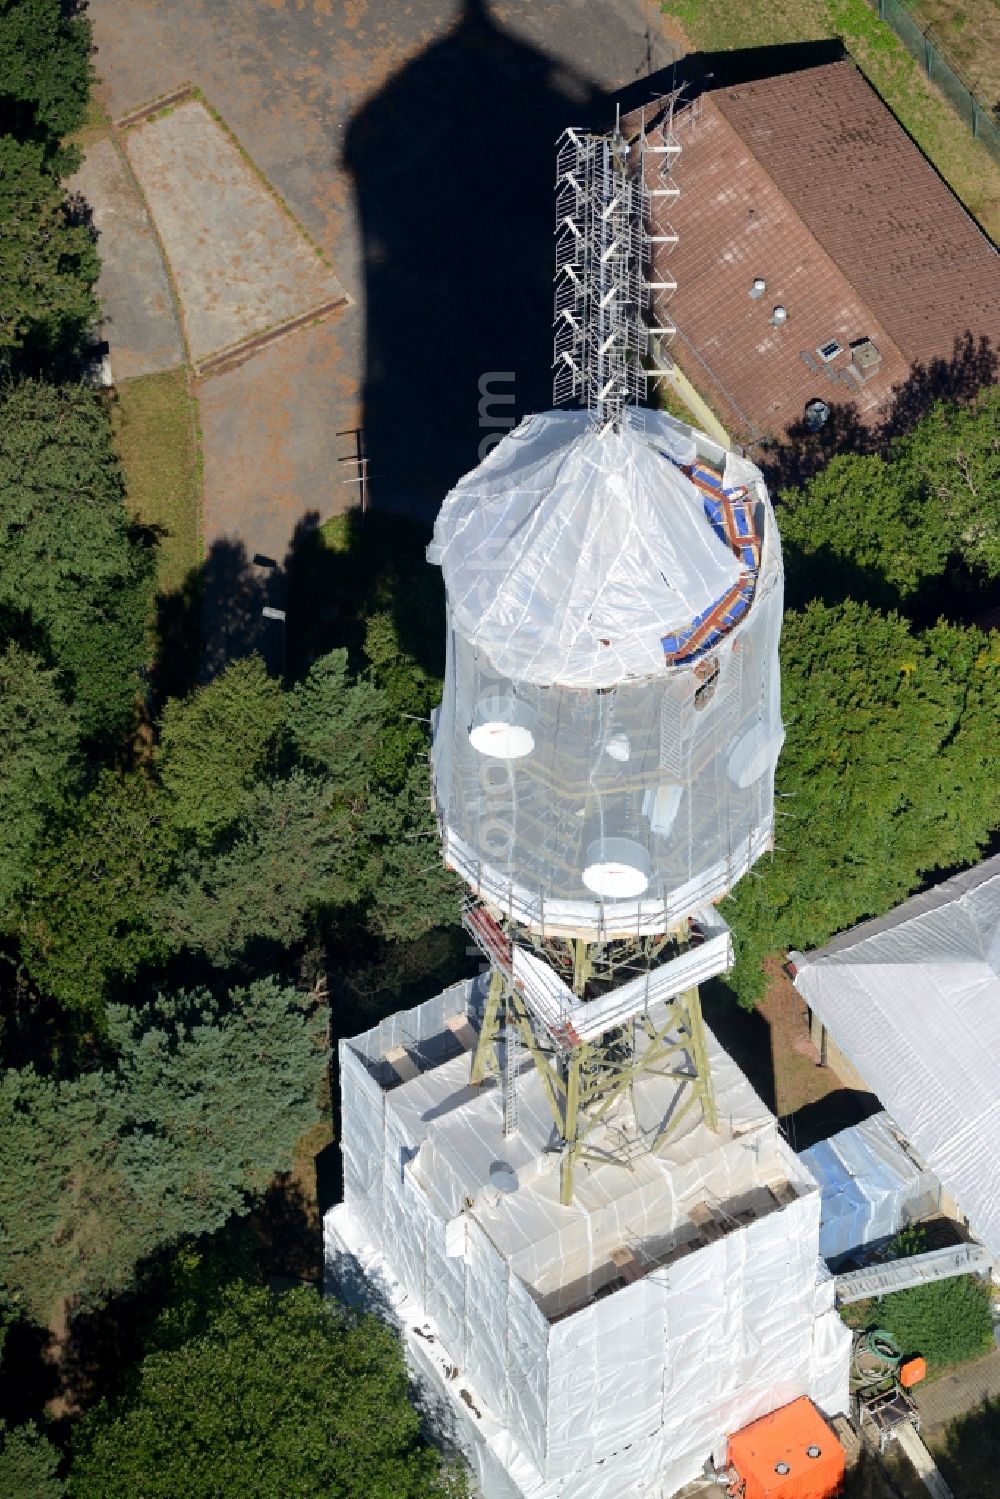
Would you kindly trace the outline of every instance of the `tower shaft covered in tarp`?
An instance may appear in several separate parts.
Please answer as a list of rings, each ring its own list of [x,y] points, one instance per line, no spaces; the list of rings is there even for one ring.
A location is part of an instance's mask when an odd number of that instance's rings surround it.
[[[665,1499],[724,1452],[731,1432],[802,1394],[831,1414],[846,1407],[848,1334],[833,1308],[832,1280],[817,1271],[820,1194],[746,1080],[705,1028],[697,986],[732,965],[731,935],[716,905],[773,843],[774,769],[782,742],[778,655],[783,580],[777,531],[760,471],[682,422],[639,405],[669,320],[643,321],[672,286],[664,262],[671,236],[648,231],[650,196],[669,196],[676,148],[669,102],[655,131],[635,142],[568,131],[558,147],[555,394],[582,405],[527,418],[446,496],[427,556],[443,569],[449,642],[442,702],[433,719],[432,786],[445,860],[465,881],[462,922],[485,961],[482,975],[341,1045],[345,1203],[326,1218],[327,1266],[340,1292],[375,1283],[403,1327],[414,1365],[434,1386],[438,1419],[469,1458],[486,1499]]]

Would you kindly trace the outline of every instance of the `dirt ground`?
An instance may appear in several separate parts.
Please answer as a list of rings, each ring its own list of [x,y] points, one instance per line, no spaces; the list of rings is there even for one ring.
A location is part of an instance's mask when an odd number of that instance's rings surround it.
[[[304,315],[334,308],[346,301],[343,288],[216,119],[198,99],[189,99],[126,130],[122,140],[155,222],[179,296],[189,350],[196,370],[216,355]]]

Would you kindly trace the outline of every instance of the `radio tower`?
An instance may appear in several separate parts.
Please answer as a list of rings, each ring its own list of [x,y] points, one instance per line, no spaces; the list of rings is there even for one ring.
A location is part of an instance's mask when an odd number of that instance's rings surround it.
[[[603,136],[568,128],[557,145],[554,397],[582,408],[529,418],[452,491],[441,510],[429,556],[443,566],[449,609],[449,652],[444,698],[434,732],[434,788],[446,859],[470,887],[462,919],[492,967],[489,996],[470,1075],[474,1084],[500,1073],[508,1134],[516,1125],[516,1072],[526,1051],[544,1079],[562,1159],[561,1202],[572,1198],[575,1164],[582,1158],[632,1160],[642,1148],[655,1149],[697,1106],[713,1131],[718,1123],[696,984],[731,965],[728,931],[712,907],[772,843],[774,765],[782,742],[777,653],[781,611],[781,560],[770,506],[756,470],[683,432],[660,412],[642,408],[648,379],[665,375],[661,350],[672,324],[646,325],[651,302],[661,307],[674,285],[661,263],[677,238],[668,228],[652,228],[653,194],[670,201],[676,144],[671,97],[654,132],[629,143],[618,128]],[[630,1108],[635,1077],[649,1069],[672,1080],[676,1097],[655,1128]]]
[[[465,882],[462,921],[486,961],[482,974],[339,1044],[345,1200],[324,1219],[328,1282],[346,1297],[376,1291],[402,1330],[412,1367],[433,1397],[422,1407],[468,1458],[484,1499],[666,1499],[725,1455],[731,1432],[807,1394],[829,1414],[847,1408],[850,1336],[833,1309],[832,1280],[817,1281],[820,1192],[748,1082],[704,1026],[697,985],[731,966],[731,934],[715,906],[772,844],[774,767],[782,744],[778,657],[783,588],[778,536],[760,471],[695,429],[643,404],[648,380],[665,374],[676,141],[673,96],[657,105],[654,122],[600,134],[568,129],[557,144],[555,396],[565,407],[524,419],[445,498],[427,558],[443,568],[447,602],[447,662],[442,701],[433,718],[433,790],[445,861]]]

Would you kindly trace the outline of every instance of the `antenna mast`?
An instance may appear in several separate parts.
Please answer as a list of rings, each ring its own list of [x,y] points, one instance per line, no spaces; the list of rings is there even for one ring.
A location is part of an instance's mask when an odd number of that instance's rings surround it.
[[[655,222],[652,214],[679,195],[671,171],[681,148],[674,131],[674,111],[680,88],[666,97],[658,120],[647,130],[644,113],[638,139],[630,143],[622,134],[618,118],[613,131],[600,135],[569,127],[557,142],[554,402],[588,407],[595,431],[621,430],[629,407],[639,407],[646,399],[648,379],[665,377],[661,349],[676,330],[668,317],[658,316],[652,327],[647,319],[652,306],[658,310],[676,288],[676,282],[658,266],[661,256],[673,248],[678,237],[669,226]]]

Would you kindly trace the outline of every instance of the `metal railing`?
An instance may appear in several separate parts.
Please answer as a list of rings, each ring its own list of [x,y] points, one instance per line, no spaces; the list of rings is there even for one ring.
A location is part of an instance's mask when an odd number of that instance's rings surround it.
[[[835,1277],[836,1297],[839,1306],[860,1300],[886,1295],[912,1286],[970,1273],[985,1275],[990,1273],[992,1261],[988,1251],[980,1245],[966,1244],[957,1247],[930,1251],[840,1274]]]

